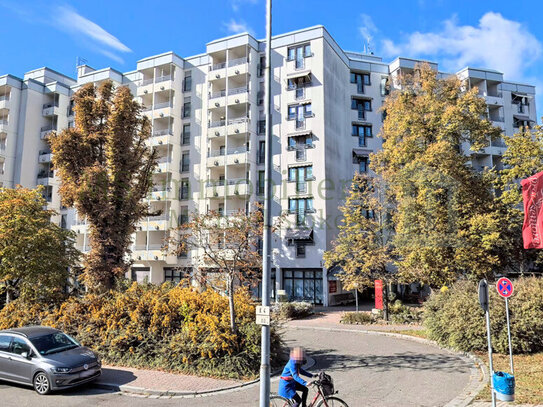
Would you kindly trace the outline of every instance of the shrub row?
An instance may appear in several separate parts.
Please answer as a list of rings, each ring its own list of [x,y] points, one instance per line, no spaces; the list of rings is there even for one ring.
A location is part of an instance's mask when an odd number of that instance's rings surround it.
[[[260,327],[255,324],[255,307],[247,291],[240,289],[235,298],[238,332],[234,333],[230,331],[228,299],[211,290],[200,292],[191,288],[165,284],[161,286],[132,284],[125,292],[112,292],[106,296],[87,295],[79,298],[73,297],[58,307],[48,308],[38,305],[29,306],[15,301],[0,310],[0,329],[35,324],[51,326],[62,330],[78,339],[81,343],[94,349],[101,355],[106,363],[143,368],[154,368],[203,375],[236,378],[257,376],[260,364]],[[276,328],[272,326],[271,343],[271,361],[281,360],[281,341]]]
[[[306,302],[280,302],[275,304],[272,309],[274,315],[280,319],[300,319],[305,318],[313,314],[313,304]]]
[[[478,303],[477,282],[461,281],[449,288],[432,294],[425,306],[424,321],[430,338],[445,346],[464,351],[485,351],[487,347],[485,316]],[[529,353],[543,351],[543,279],[533,277],[514,280],[515,291],[509,302],[513,351],[517,353]],[[490,312],[493,347],[497,352],[508,353],[508,342],[504,299],[498,296],[496,289],[491,284],[489,288],[490,294]]]

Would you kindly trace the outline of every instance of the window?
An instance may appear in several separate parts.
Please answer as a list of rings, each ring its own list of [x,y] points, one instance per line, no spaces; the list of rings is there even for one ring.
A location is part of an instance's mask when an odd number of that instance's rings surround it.
[[[288,119],[290,119],[291,120],[296,118],[296,109],[297,107],[293,105],[288,107]]]
[[[183,225],[189,222],[188,207],[189,206],[181,206],[180,209],[180,213],[178,223],[179,225]]]
[[[382,97],[387,96],[390,92],[388,81],[387,77],[382,77],[380,81],[380,92]]]
[[[352,136],[360,138],[359,139],[359,146],[362,147],[366,146],[366,138],[372,138],[372,127],[367,125],[363,125],[353,124],[352,127]]]
[[[305,300],[317,304],[322,304],[323,295],[322,290],[323,286],[322,275],[322,270],[319,269],[315,270],[292,269],[283,271],[283,288],[289,297],[289,301],[298,301]],[[305,246],[304,249],[299,250],[305,250]]]
[[[311,103],[305,103],[307,104],[293,105],[288,106],[288,120],[296,120],[296,128],[301,129],[305,128],[305,119],[309,117],[313,117],[314,116],[312,112],[312,107]]]
[[[12,337],[7,335],[0,335],[0,352],[9,352],[10,350],[10,345]]]
[[[189,179],[187,178],[183,178],[182,180],[181,178],[180,193],[180,198],[181,200],[185,200],[189,198]]]
[[[189,145],[190,143],[190,124],[184,124],[183,126],[182,141],[182,145]]]
[[[265,134],[266,130],[266,120],[259,120],[257,124],[258,126],[257,131],[259,135]]]
[[[183,84],[183,91],[186,92],[190,92],[192,87],[192,82],[191,71],[187,71],[185,74],[185,76]]]
[[[300,242],[296,244],[296,257],[299,258],[305,258],[306,256],[306,247],[304,243],[300,243]]]
[[[257,191],[257,195],[264,195],[265,191],[265,171],[261,170],[259,171],[258,172],[258,180]]]
[[[63,229],[67,229],[67,216],[66,214],[62,214],[61,217],[60,227]]]
[[[185,172],[189,171],[190,163],[189,152],[184,152],[182,153],[181,168],[181,172]]]
[[[175,268],[165,267],[164,269],[165,281],[167,282],[171,282],[176,284],[180,284],[182,277],[183,279],[184,272],[179,269]]]
[[[296,215],[296,224],[301,225],[305,224],[306,214],[314,212],[313,205],[313,198],[306,198],[298,199],[292,198],[294,199],[289,199],[289,213]]]
[[[265,141],[259,141],[259,146],[257,159],[257,163],[260,164],[264,164],[265,162]]]
[[[14,337],[11,344],[11,353],[15,354],[20,355],[25,352],[28,354],[30,353],[30,348],[28,344],[21,338],[17,337]]]
[[[295,69],[303,69],[305,65],[304,62],[304,58],[310,57],[312,56],[310,44],[306,44],[288,48],[287,57],[287,61],[295,61]]]
[[[350,82],[357,85],[357,93],[364,93],[364,88],[365,86],[369,86],[371,84],[370,79],[370,75],[368,74],[351,72],[350,77]]]
[[[260,59],[260,61],[257,68],[257,76],[260,77],[264,76],[265,64],[265,56],[261,56]]]
[[[359,168],[359,172],[362,173],[366,173],[368,169],[368,157],[359,157],[359,163],[358,161]]]
[[[190,97],[186,97],[184,100],[183,111],[183,118],[187,118],[191,117],[191,99]]]
[[[296,192],[307,192],[307,182],[314,179],[312,172],[312,166],[304,166],[302,167],[293,167],[289,168],[288,180],[291,182],[296,182]]]
[[[371,100],[365,99],[352,98],[351,109],[353,110],[357,110],[358,112],[358,119],[363,121],[366,117],[365,112],[373,110],[371,108]]]

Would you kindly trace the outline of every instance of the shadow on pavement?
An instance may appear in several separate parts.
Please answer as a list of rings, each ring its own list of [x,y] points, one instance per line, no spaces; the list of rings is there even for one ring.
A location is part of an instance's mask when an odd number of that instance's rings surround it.
[[[309,355],[315,359],[316,364],[311,370],[341,370],[353,368],[363,368],[369,371],[382,372],[386,372],[394,370],[411,371],[429,370],[456,373],[464,373],[469,372],[470,365],[457,357],[453,355],[441,354],[424,354],[420,353],[406,352],[389,355],[369,355],[362,357],[354,357],[346,355],[341,355],[333,354],[333,350],[321,350],[315,351],[309,350]]]
[[[119,386],[128,384],[136,380],[138,378],[132,372],[125,370],[108,367],[109,368],[102,368],[102,374],[98,381],[99,383],[103,383],[114,384],[119,385]]]

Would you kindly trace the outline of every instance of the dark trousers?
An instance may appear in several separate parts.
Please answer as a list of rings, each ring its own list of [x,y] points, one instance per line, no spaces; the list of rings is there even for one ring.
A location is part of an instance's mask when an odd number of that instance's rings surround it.
[[[302,393],[302,394],[301,398],[297,393],[293,399],[296,403],[301,403],[301,407],[306,407],[306,405],[308,394],[308,388],[305,386],[297,382],[295,382],[296,387],[296,391]]]

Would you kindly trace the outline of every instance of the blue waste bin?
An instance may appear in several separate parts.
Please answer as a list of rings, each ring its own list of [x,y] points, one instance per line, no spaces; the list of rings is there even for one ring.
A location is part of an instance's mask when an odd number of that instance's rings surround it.
[[[508,373],[504,372],[494,372],[493,377],[494,390],[495,390],[497,398],[502,401],[514,401],[515,385],[515,380],[514,376]]]

